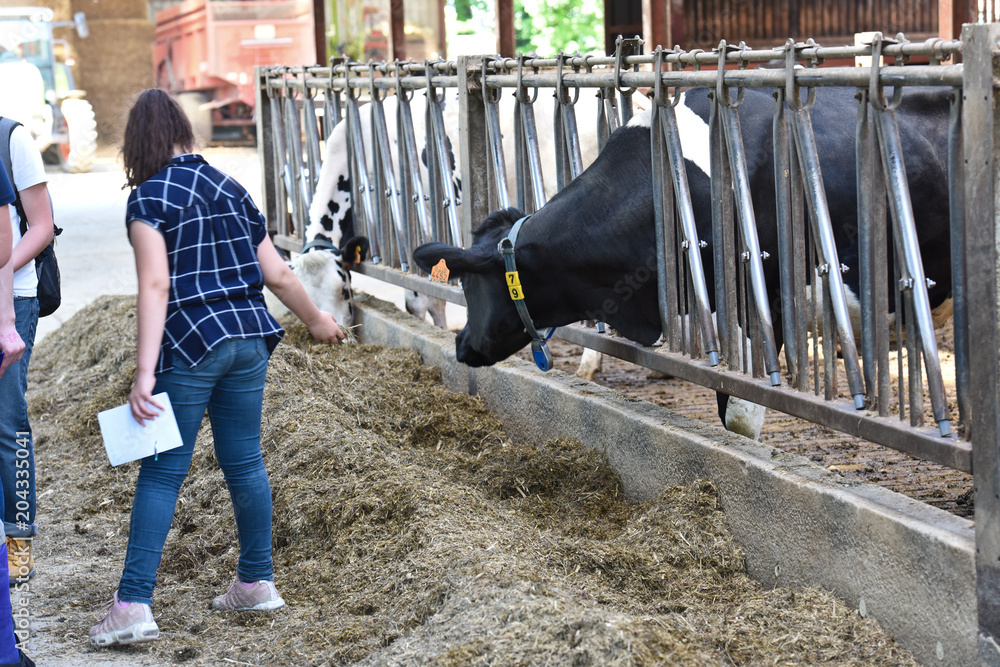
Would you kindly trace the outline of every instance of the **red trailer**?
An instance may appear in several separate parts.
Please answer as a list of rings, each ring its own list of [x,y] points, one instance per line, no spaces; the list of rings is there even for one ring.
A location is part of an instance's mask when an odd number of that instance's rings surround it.
[[[258,65],[300,65],[313,63],[315,56],[312,4],[310,0],[188,0],[157,12],[153,62],[157,85],[175,95],[191,119],[197,133],[203,140],[224,141],[254,140],[254,67]]]

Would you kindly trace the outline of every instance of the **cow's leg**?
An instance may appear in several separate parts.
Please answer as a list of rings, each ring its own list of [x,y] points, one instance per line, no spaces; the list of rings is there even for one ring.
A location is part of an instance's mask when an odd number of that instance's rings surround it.
[[[719,415],[727,430],[745,436],[754,440],[758,440],[764,421],[766,407],[719,392],[717,392],[717,398]]]
[[[717,400],[719,415],[726,429],[754,440],[758,440],[765,418],[766,407],[740,398],[717,392]],[[753,358],[753,341],[747,337],[745,341],[748,355]],[[742,367],[742,356],[745,350],[742,344],[739,348],[739,357],[736,362],[736,368]],[[780,349],[782,341],[780,331],[776,331],[776,341]],[[742,327],[737,327],[737,335],[742,337]]]
[[[587,380],[592,381],[597,373],[602,369],[603,354],[589,348],[584,348],[578,369],[575,374],[577,376]]]

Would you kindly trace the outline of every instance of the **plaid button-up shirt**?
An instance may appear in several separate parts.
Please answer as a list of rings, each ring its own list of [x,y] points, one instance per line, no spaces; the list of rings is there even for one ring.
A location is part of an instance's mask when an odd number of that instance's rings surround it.
[[[263,296],[263,274],[257,258],[257,248],[267,234],[265,220],[244,188],[233,179],[211,166],[200,155],[186,154],[175,157],[165,168],[133,190],[127,204],[126,225],[137,219],[149,224],[162,233],[166,243],[170,275],[170,287],[165,330],[156,373],[171,371],[175,354],[189,366],[197,366],[218,343],[231,338],[265,337],[270,352],[277,345],[284,331],[267,310]]]

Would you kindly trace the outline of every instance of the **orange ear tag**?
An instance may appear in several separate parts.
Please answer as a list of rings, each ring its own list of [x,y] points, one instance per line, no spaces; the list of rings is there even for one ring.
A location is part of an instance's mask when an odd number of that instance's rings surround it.
[[[435,281],[446,283],[449,281],[450,271],[447,266],[445,260],[441,259],[432,269],[430,274],[430,278]]]
[[[359,264],[362,262],[361,251],[361,247],[360,245],[355,247],[355,258],[354,262],[355,264]]]

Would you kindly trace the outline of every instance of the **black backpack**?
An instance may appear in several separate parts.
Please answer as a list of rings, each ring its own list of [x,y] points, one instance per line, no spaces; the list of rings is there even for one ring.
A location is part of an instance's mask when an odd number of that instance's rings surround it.
[[[36,271],[38,278],[37,296],[39,308],[39,318],[50,315],[57,310],[61,303],[60,273],[54,250],[55,238],[64,230],[53,225],[53,240],[34,258]],[[0,137],[6,136],[6,142],[0,142],[0,157],[16,195],[15,205],[20,221],[20,230],[22,237],[28,230],[27,220],[14,179],[10,151],[10,138],[15,128],[22,124],[6,117],[0,117]]]

